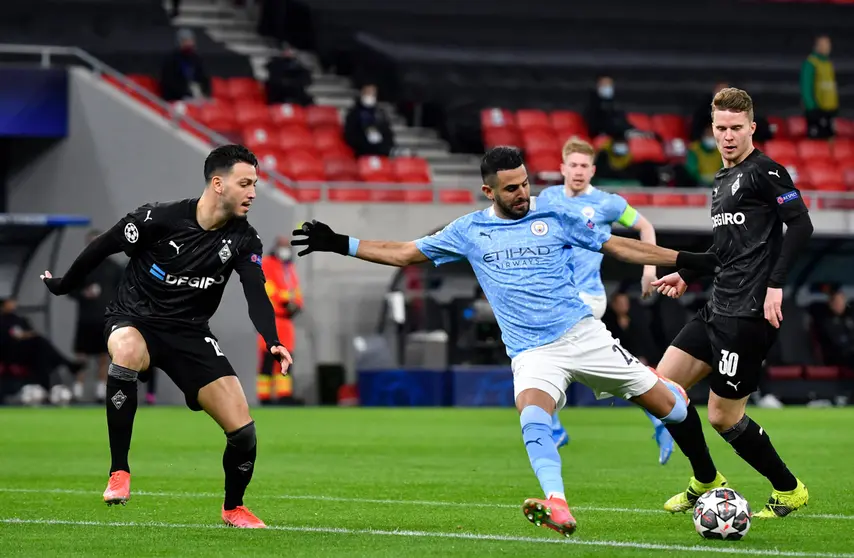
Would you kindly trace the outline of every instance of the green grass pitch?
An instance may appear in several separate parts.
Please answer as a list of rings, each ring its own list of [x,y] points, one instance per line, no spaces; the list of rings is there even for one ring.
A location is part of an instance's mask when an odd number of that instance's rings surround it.
[[[567,409],[561,414],[573,440],[561,450],[568,499],[580,526],[571,540],[527,523],[519,508],[524,498],[542,496],[522,444],[517,414],[512,410],[402,409],[258,409],[253,412],[259,435],[258,461],[245,503],[272,528],[263,532],[222,528],[220,517],[224,436],[206,415],[181,408],[142,408],[138,410],[131,453],[132,497],[127,507],[106,508],[101,499],[110,463],[103,409],[0,409],[0,556],[417,556],[582,556],[615,557],[717,555],[854,557],[854,409],[818,409],[750,410],[751,415],[766,429],[785,460],[811,491],[810,506],[781,521],[755,521],[744,541],[704,541],[696,534],[689,514],[670,515],[660,509],[665,499],[685,488],[691,469],[678,451],[667,466],[659,466],[650,424],[638,409]],[[709,429],[705,432],[718,467],[757,510],[766,501],[771,487]]]

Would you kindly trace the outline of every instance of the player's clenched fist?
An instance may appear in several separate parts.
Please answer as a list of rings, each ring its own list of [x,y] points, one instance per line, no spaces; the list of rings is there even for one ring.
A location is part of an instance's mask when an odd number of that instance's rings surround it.
[[[304,238],[298,238],[292,241],[292,245],[297,246],[306,246],[307,248],[299,252],[297,256],[303,256],[313,252],[332,252],[347,256],[349,249],[349,236],[335,233],[329,226],[324,223],[314,220],[313,221],[304,223],[300,229],[297,229],[292,232],[293,237],[306,237]]]

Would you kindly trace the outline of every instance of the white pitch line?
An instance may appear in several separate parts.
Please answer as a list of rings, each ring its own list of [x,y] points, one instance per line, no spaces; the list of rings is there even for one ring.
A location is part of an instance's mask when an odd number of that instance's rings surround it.
[[[599,547],[627,548],[649,550],[680,551],[805,558],[854,558],[854,554],[792,551],[769,549],[737,548],[731,545],[721,546],[677,545],[601,540],[543,538],[469,533],[455,533],[403,530],[352,529],[344,528],[300,526],[268,526],[268,530],[309,533],[323,533],[347,535],[389,536],[396,537],[459,539],[484,541],[517,542],[532,544],[558,544]],[[41,519],[0,518],[0,524],[19,525],[56,525],[106,527],[144,527],[186,529],[225,529],[225,525],[207,524],[182,524],[158,522],[108,522]]]
[[[250,494],[250,499],[307,500],[315,500],[348,503],[364,503],[386,505],[406,505],[440,507],[465,507],[519,509],[522,505],[495,503],[472,502],[474,503],[443,501],[376,499],[319,495],[257,494]],[[654,514],[663,515],[667,513],[662,510],[639,508],[582,506],[570,506],[573,511],[588,511],[617,513]],[[100,492],[78,489],[50,489],[6,488],[0,487],[0,493],[34,493],[80,495],[100,495]],[[222,493],[211,493],[142,491],[133,491],[132,496],[144,496],[190,498],[223,498]],[[830,514],[815,514],[798,512],[794,517],[833,520],[854,520],[854,515]]]

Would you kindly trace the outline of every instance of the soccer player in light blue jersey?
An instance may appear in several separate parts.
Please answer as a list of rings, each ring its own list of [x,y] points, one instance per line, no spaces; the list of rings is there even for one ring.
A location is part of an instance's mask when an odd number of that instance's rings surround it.
[[[594,149],[588,142],[572,137],[563,146],[561,171],[565,180],[564,184],[547,188],[538,196],[538,200],[563,201],[602,230],[610,231],[614,222],[639,231],[641,242],[656,244],[655,230],[651,223],[646,219],[621,196],[596,189],[590,183],[595,173]],[[595,318],[601,319],[605,312],[607,304],[606,292],[601,277],[600,270],[603,253],[577,249],[573,258],[573,279],[583,301],[589,305]],[[659,464],[666,464],[673,452],[673,438],[660,420],[650,413],[646,412],[654,427],[654,438],[659,447]],[[657,279],[655,266],[647,265],[643,270],[641,285],[643,298],[647,297],[655,290],[651,283]],[[552,437],[559,448],[568,443],[569,437],[556,412],[553,416]]]
[[[543,202],[531,197],[527,172],[519,149],[498,146],[485,154],[481,164],[484,193],[492,203],[491,207],[464,215],[433,235],[409,242],[361,240],[334,232],[328,225],[313,220],[294,232],[293,246],[306,246],[299,257],[318,250],[352,256],[370,262],[401,267],[430,260],[436,265],[465,259],[470,263],[498,321],[511,363],[516,405],[520,415],[523,442],[545,497],[525,499],[522,510],[528,520],[568,536],[576,530],[576,522],[567,505],[558,450],[551,438],[551,415],[566,403],[565,391],[572,380],[588,386],[600,396],[621,396],[641,406],[666,423],[680,423],[687,414],[687,398],[678,386],[664,381],[620,346],[580,297],[573,281],[569,261],[579,249],[605,252],[621,260],[637,264],[688,267],[712,274],[720,263],[713,253],[696,254],[674,251],[611,234],[562,204]]]

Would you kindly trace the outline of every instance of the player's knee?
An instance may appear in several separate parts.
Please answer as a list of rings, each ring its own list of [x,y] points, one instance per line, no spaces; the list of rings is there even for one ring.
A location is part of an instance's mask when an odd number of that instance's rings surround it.
[[[108,342],[110,355],[114,364],[123,367],[136,370],[141,370],[147,367],[148,354],[146,345],[144,340],[139,332],[132,328],[122,328],[112,333]]]
[[[232,432],[226,433],[227,443],[236,449],[242,451],[249,451],[257,445],[255,423],[252,421],[242,427]]]
[[[734,427],[744,416],[743,412],[734,413],[729,412],[725,409],[718,408],[713,405],[709,405],[708,410],[708,419],[712,427],[719,433],[726,431]]]

